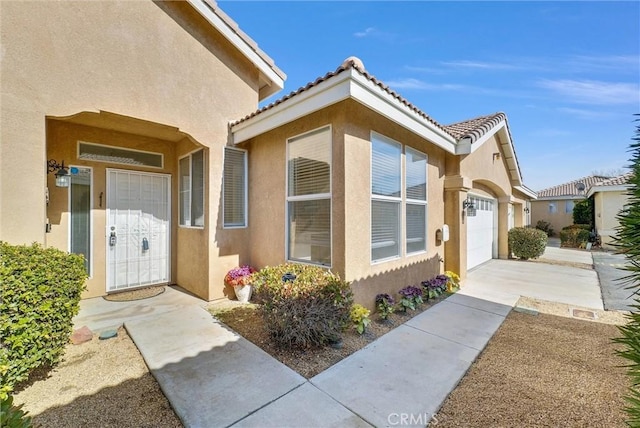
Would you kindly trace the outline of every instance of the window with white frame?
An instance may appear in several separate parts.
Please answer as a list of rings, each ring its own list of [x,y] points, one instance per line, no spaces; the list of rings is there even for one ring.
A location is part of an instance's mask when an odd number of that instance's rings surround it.
[[[371,258],[373,262],[399,257],[401,252],[400,235],[401,212],[402,198],[401,168],[402,146],[398,143],[377,134],[372,134],[371,141],[372,150],[371,161]]]
[[[325,127],[300,136],[289,139],[287,146],[287,185],[288,237],[287,254],[288,260],[305,262],[331,266],[331,127]]]
[[[552,202],[548,204],[548,212],[552,214],[557,212],[557,204],[554,202]]]
[[[225,228],[235,228],[246,227],[247,223],[247,151],[226,147],[224,154],[223,193],[223,224]]]
[[[426,170],[427,172],[427,155],[406,146],[405,153],[405,188],[406,206],[405,210],[406,224],[406,253],[408,254],[426,251],[426,245],[427,183]]]
[[[566,200],[568,201],[565,201],[565,213],[568,214],[572,214],[574,209],[574,201],[570,200]]]
[[[179,160],[179,223],[181,226],[204,227],[204,150],[199,150]]]

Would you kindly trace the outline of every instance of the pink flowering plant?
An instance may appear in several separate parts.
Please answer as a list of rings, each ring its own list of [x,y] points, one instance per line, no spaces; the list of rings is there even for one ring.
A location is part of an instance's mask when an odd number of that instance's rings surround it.
[[[242,286],[250,284],[250,276],[257,271],[254,268],[248,265],[243,265],[243,266],[232,268],[226,275],[224,279],[225,284],[232,286]]]

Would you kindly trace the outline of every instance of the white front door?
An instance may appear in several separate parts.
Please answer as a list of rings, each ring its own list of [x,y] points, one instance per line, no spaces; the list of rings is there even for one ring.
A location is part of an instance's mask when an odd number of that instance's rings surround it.
[[[111,169],[107,169],[106,249],[107,257],[107,292],[155,284],[170,282],[170,175]]]
[[[470,269],[493,258],[495,237],[495,225],[496,211],[495,200],[473,196],[468,197],[473,201],[475,208],[475,216],[467,216],[467,269]]]

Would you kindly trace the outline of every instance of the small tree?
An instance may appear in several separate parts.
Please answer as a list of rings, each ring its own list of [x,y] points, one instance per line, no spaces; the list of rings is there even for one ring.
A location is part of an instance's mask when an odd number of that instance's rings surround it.
[[[625,269],[630,273],[624,278],[628,289],[633,289],[636,296],[634,307],[635,311],[628,315],[628,324],[619,328],[622,336],[613,340],[618,343],[623,345],[622,349],[618,351],[619,355],[628,360],[628,373],[631,378],[631,385],[627,400],[626,412],[628,416],[627,425],[636,427],[640,426],[640,232],[640,126],[636,126],[636,134],[630,146],[631,158],[631,166],[633,174],[629,181],[630,187],[628,194],[629,198],[628,203],[620,212],[617,217],[620,223],[614,242],[620,253],[625,255],[627,262]]]
[[[573,224],[587,224],[593,227],[593,223],[594,203],[592,198],[588,198],[580,201],[574,205],[573,214]]]

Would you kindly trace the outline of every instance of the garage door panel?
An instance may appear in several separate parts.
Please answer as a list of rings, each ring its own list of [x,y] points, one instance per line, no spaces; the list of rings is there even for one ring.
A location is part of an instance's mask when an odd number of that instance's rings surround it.
[[[495,201],[487,199],[475,197],[470,197],[474,202],[476,209],[475,216],[467,216],[467,268],[470,269],[482,263],[491,259],[493,255],[495,220]]]

